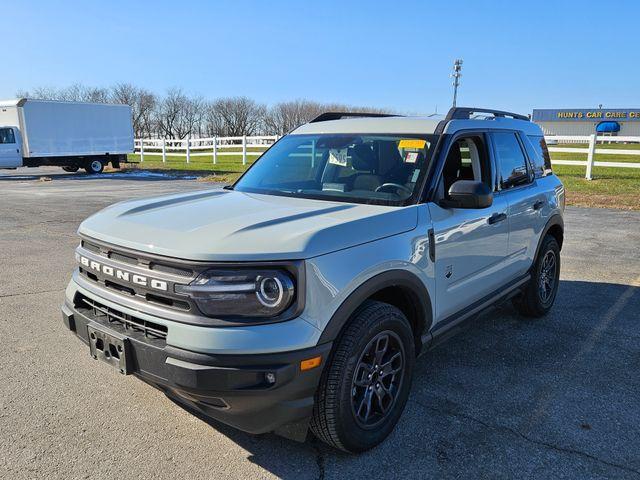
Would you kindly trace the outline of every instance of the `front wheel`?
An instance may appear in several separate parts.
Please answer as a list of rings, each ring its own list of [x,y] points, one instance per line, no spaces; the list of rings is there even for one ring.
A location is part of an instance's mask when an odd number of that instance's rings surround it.
[[[66,172],[73,173],[78,171],[79,169],[79,167],[75,166],[65,166],[61,168]]]
[[[546,235],[543,240],[536,260],[531,272],[532,277],[524,290],[519,296],[515,297],[513,303],[517,310],[522,314],[529,317],[540,317],[546,314],[551,308],[555,300],[559,284],[560,268],[560,248],[555,238],[550,235]]]
[[[330,363],[326,367],[316,394],[311,426],[312,432],[322,441],[336,448],[349,452],[362,452],[379,444],[392,432],[404,409],[411,385],[415,353],[413,334],[408,321],[401,311],[392,305],[375,301],[367,301],[352,319],[337,344]]]
[[[94,160],[88,163],[87,163],[85,167],[85,171],[89,174],[98,174],[102,172],[104,168],[104,164],[100,161],[98,160]]]

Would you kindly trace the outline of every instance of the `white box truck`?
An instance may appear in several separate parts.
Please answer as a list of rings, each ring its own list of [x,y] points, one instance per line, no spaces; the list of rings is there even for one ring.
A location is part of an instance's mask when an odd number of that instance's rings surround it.
[[[14,169],[19,167],[60,166],[66,171],[74,172],[83,167],[88,173],[100,173],[108,162],[117,169],[125,161],[127,154],[133,152],[134,148],[131,108],[126,105],[103,104],[26,99],[17,99],[6,101],[0,101],[0,169]]]

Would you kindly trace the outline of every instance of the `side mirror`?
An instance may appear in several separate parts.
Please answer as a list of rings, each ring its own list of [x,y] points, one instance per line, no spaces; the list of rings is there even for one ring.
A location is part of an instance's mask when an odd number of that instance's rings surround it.
[[[459,180],[452,184],[449,190],[449,199],[441,201],[441,206],[448,208],[460,208],[479,209],[486,208],[492,205],[493,199],[493,194],[489,187],[484,183],[480,181],[466,180]]]

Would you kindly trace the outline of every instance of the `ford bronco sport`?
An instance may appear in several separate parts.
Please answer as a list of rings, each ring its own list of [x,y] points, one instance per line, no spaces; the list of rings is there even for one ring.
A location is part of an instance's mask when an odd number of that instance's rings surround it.
[[[78,266],[66,291],[63,315],[65,325],[87,344],[90,354],[159,388],[178,403],[250,433],[276,432],[291,438],[305,439],[308,429],[331,446],[351,452],[364,451],[385,440],[401,416],[409,394],[416,357],[495,302],[511,300],[521,315],[542,317],[553,305],[558,286],[563,235],[564,187],[552,171],[542,131],[526,117],[506,112],[473,108],[454,108],[444,117],[415,118],[369,114],[324,114],[279,140],[231,187],[117,203],[86,219],[79,228]]]

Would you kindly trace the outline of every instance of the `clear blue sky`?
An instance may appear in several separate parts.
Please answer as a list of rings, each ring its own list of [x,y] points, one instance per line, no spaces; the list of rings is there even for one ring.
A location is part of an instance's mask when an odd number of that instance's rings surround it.
[[[0,98],[12,98],[17,91],[40,86],[62,87],[76,82],[97,87],[127,81],[160,93],[173,86],[207,97],[245,95],[266,103],[298,98],[387,107],[410,113],[426,113],[447,108],[451,95],[450,67],[456,56],[465,59],[459,104],[509,109],[528,113],[533,107],[591,107],[601,103],[606,107],[640,107],[640,2],[538,1],[352,1],[188,1],[36,1],[22,0],[6,3],[1,18],[4,43],[0,81]]]

